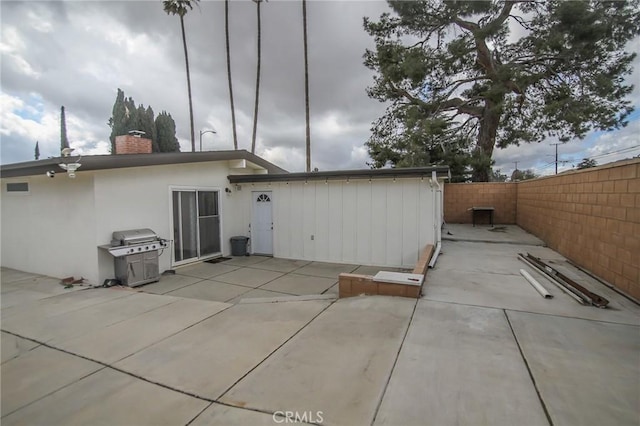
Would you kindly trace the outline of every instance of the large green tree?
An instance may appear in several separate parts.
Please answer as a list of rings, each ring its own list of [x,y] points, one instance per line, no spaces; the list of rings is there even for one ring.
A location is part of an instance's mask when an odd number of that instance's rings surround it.
[[[110,139],[111,143],[111,152],[115,154],[115,136],[126,135],[131,131],[140,131],[144,132],[144,137],[152,140],[152,152],[176,152],[180,150],[178,141],[175,135],[175,123],[171,115],[164,111],[156,119],[151,105],[145,108],[143,104],[136,106],[134,99],[132,97],[126,98],[124,92],[119,88],[117,94],[112,111],[112,115],[108,121],[108,124],[111,129]]]
[[[155,126],[157,130],[157,141],[160,152],[180,152],[180,146],[175,134],[176,134],[175,123],[172,117],[166,111],[162,111],[155,119]]]
[[[193,4],[197,4],[200,0],[163,0],[163,8],[166,13],[170,15],[178,15],[180,20],[181,31],[186,69],[189,107],[190,120],[191,142],[192,152],[195,152],[195,136],[192,98],[190,72],[186,36],[184,22],[184,17],[188,11],[193,9]]]
[[[626,43],[640,33],[640,14],[637,1],[554,0],[536,1],[463,1],[419,0],[413,1],[388,1],[394,14],[386,13],[376,22],[365,18],[364,27],[375,40],[375,50],[365,52],[365,65],[377,73],[368,95],[388,104],[387,113],[373,125],[371,137],[367,144],[375,166],[397,162],[391,153],[399,158],[432,148],[436,142],[448,150],[469,149],[474,181],[487,181],[490,175],[494,146],[502,147],[523,142],[539,142],[550,136],[563,141],[583,137],[591,130],[613,130],[625,125],[632,108],[626,97],[633,87],[625,82],[635,55],[624,51]]]

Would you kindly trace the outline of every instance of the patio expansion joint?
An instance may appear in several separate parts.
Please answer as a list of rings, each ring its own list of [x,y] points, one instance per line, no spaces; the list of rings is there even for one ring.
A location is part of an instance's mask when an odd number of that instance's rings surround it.
[[[569,315],[563,315],[551,313],[536,312],[511,308],[502,308],[498,307],[465,303],[432,299],[423,295],[421,298],[427,301],[441,303],[489,309],[500,310],[523,313],[546,316],[561,318],[576,319],[586,321],[609,324],[622,325],[640,328],[640,323],[636,324],[625,322],[608,321],[599,319],[594,319]],[[600,309],[595,307],[592,309]]]
[[[518,245],[536,247],[548,247],[545,243],[540,244],[534,244],[530,242],[525,242],[513,240],[511,241],[502,241],[479,239],[463,239],[447,238],[443,236],[442,239],[443,241],[458,242],[482,243],[495,244],[501,244]]]
[[[384,384],[384,386],[376,405],[373,418],[371,422],[371,425],[375,424],[376,419],[381,405],[387,390],[390,381],[398,361],[401,352],[403,347],[414,317],[417,308],[418,302],[421,298],[417,298],[414,303],[414,305],[404,334],[401,342],[396,353],[392,367]]]
[[[530,367],[526,357],[523,351],[519,341],[511,323],[506,309],[502,309],[505,318],[510,329],[520,354],[535,390],[539,400],[548,422],[550,426],[554,426],[553,422],[547,407],[539,389],[533,373]]]
[[[0,330],[13,335],[17,337],[37,343],[45,347],[79,358],[101,365],[103,367],[85,376],[50,393],[50,394],[70,385],[91,375],[108,368],[126,375],[160,387],[186,395],[197,399],[209,402],[214,402],[214,400],[187,391],[181,390],[159,382],[157,382],[114,366],[114,365],[98,360],[90,358],[74,352],[48,344],[48,343],[43,342],[5,330]],[[116,361],[117,362],[127,358],[129,356]]]
[[[241,407],[231,404],[225,403],[218,401],[223,397],[241,381],[266,361],[273,356],[276,352],[304,330],[307,327],[317,318],[329,309],[338,299],[332,301],[323,309],[319,313],[314,316],[307,322],[298,330],[272,351],[259,362],[226,389],[221,393],[217,397],[214,401],[222,404],[237,408],[249,408],[247,407]],[[253,409],[253,411],[259,411],[261,410]]]

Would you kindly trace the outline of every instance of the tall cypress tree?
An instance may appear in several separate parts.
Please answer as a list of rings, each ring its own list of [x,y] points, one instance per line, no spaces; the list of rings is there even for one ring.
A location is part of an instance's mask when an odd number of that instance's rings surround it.
[[[159,150],[161,152],[180,152],[180,146],[175,134],[176,134],[175,123],[172,117],[166,111],[162,111],[157,117],[155,121],[157,132],[157,138]]]
[[[111,153],[115,153],[115,137],[127,133],[126,124],[127,116],[125,102],[124,92],[118,88],[116,100],[112,109],[112,115],[108,122],[108,124],[111,129],[110,139],[111,145]]]
[[[39,146],[39,142],[37,140],[35,147],[35,160],[39,160],[40,154]]]
[[[64,106],[61,106],[61,151],[66,148],[69,148],[69,144],[67,136],[66,125],[65,110]]]

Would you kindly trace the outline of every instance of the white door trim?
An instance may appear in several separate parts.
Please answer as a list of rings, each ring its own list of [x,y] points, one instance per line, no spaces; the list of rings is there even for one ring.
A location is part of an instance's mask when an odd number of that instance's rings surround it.
[[[268,255],[273,255],[273,193],[270,189],[263,191],[252,191],[251,196],[252,219],[251,222],[251,252],[255,254]],[[258,203],[262,203],[269,204],[269,216],[265,224],[260,224],[258,217]],[[265,200],[259,202],[258,197]],[[268,211],[263,209],[260,211]]]

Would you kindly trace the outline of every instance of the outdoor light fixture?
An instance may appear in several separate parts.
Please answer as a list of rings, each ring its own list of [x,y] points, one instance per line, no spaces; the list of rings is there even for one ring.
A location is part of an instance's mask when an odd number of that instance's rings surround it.
[[[76,171],[81,167],[80,160],[83,157],[80,155],[75,161],[71,162],[65,162],[64,160],[59,164],[60,168],[61,168],[67,172],[68,177],[72,179],[76,177]],[[67,147],[61,150],[61,157],[64,159],[69,158],[71,154],[75,149]],[[47,176],[53,177],[54,173],[47,172]]]
[[[67,171],[67,174],[69,178],[75,178],[76,174],[75,173],[77,169],[81,167],[81,164],[78,162],[75,162],[71,163],[60,163],[59,165],[63,170]]]

